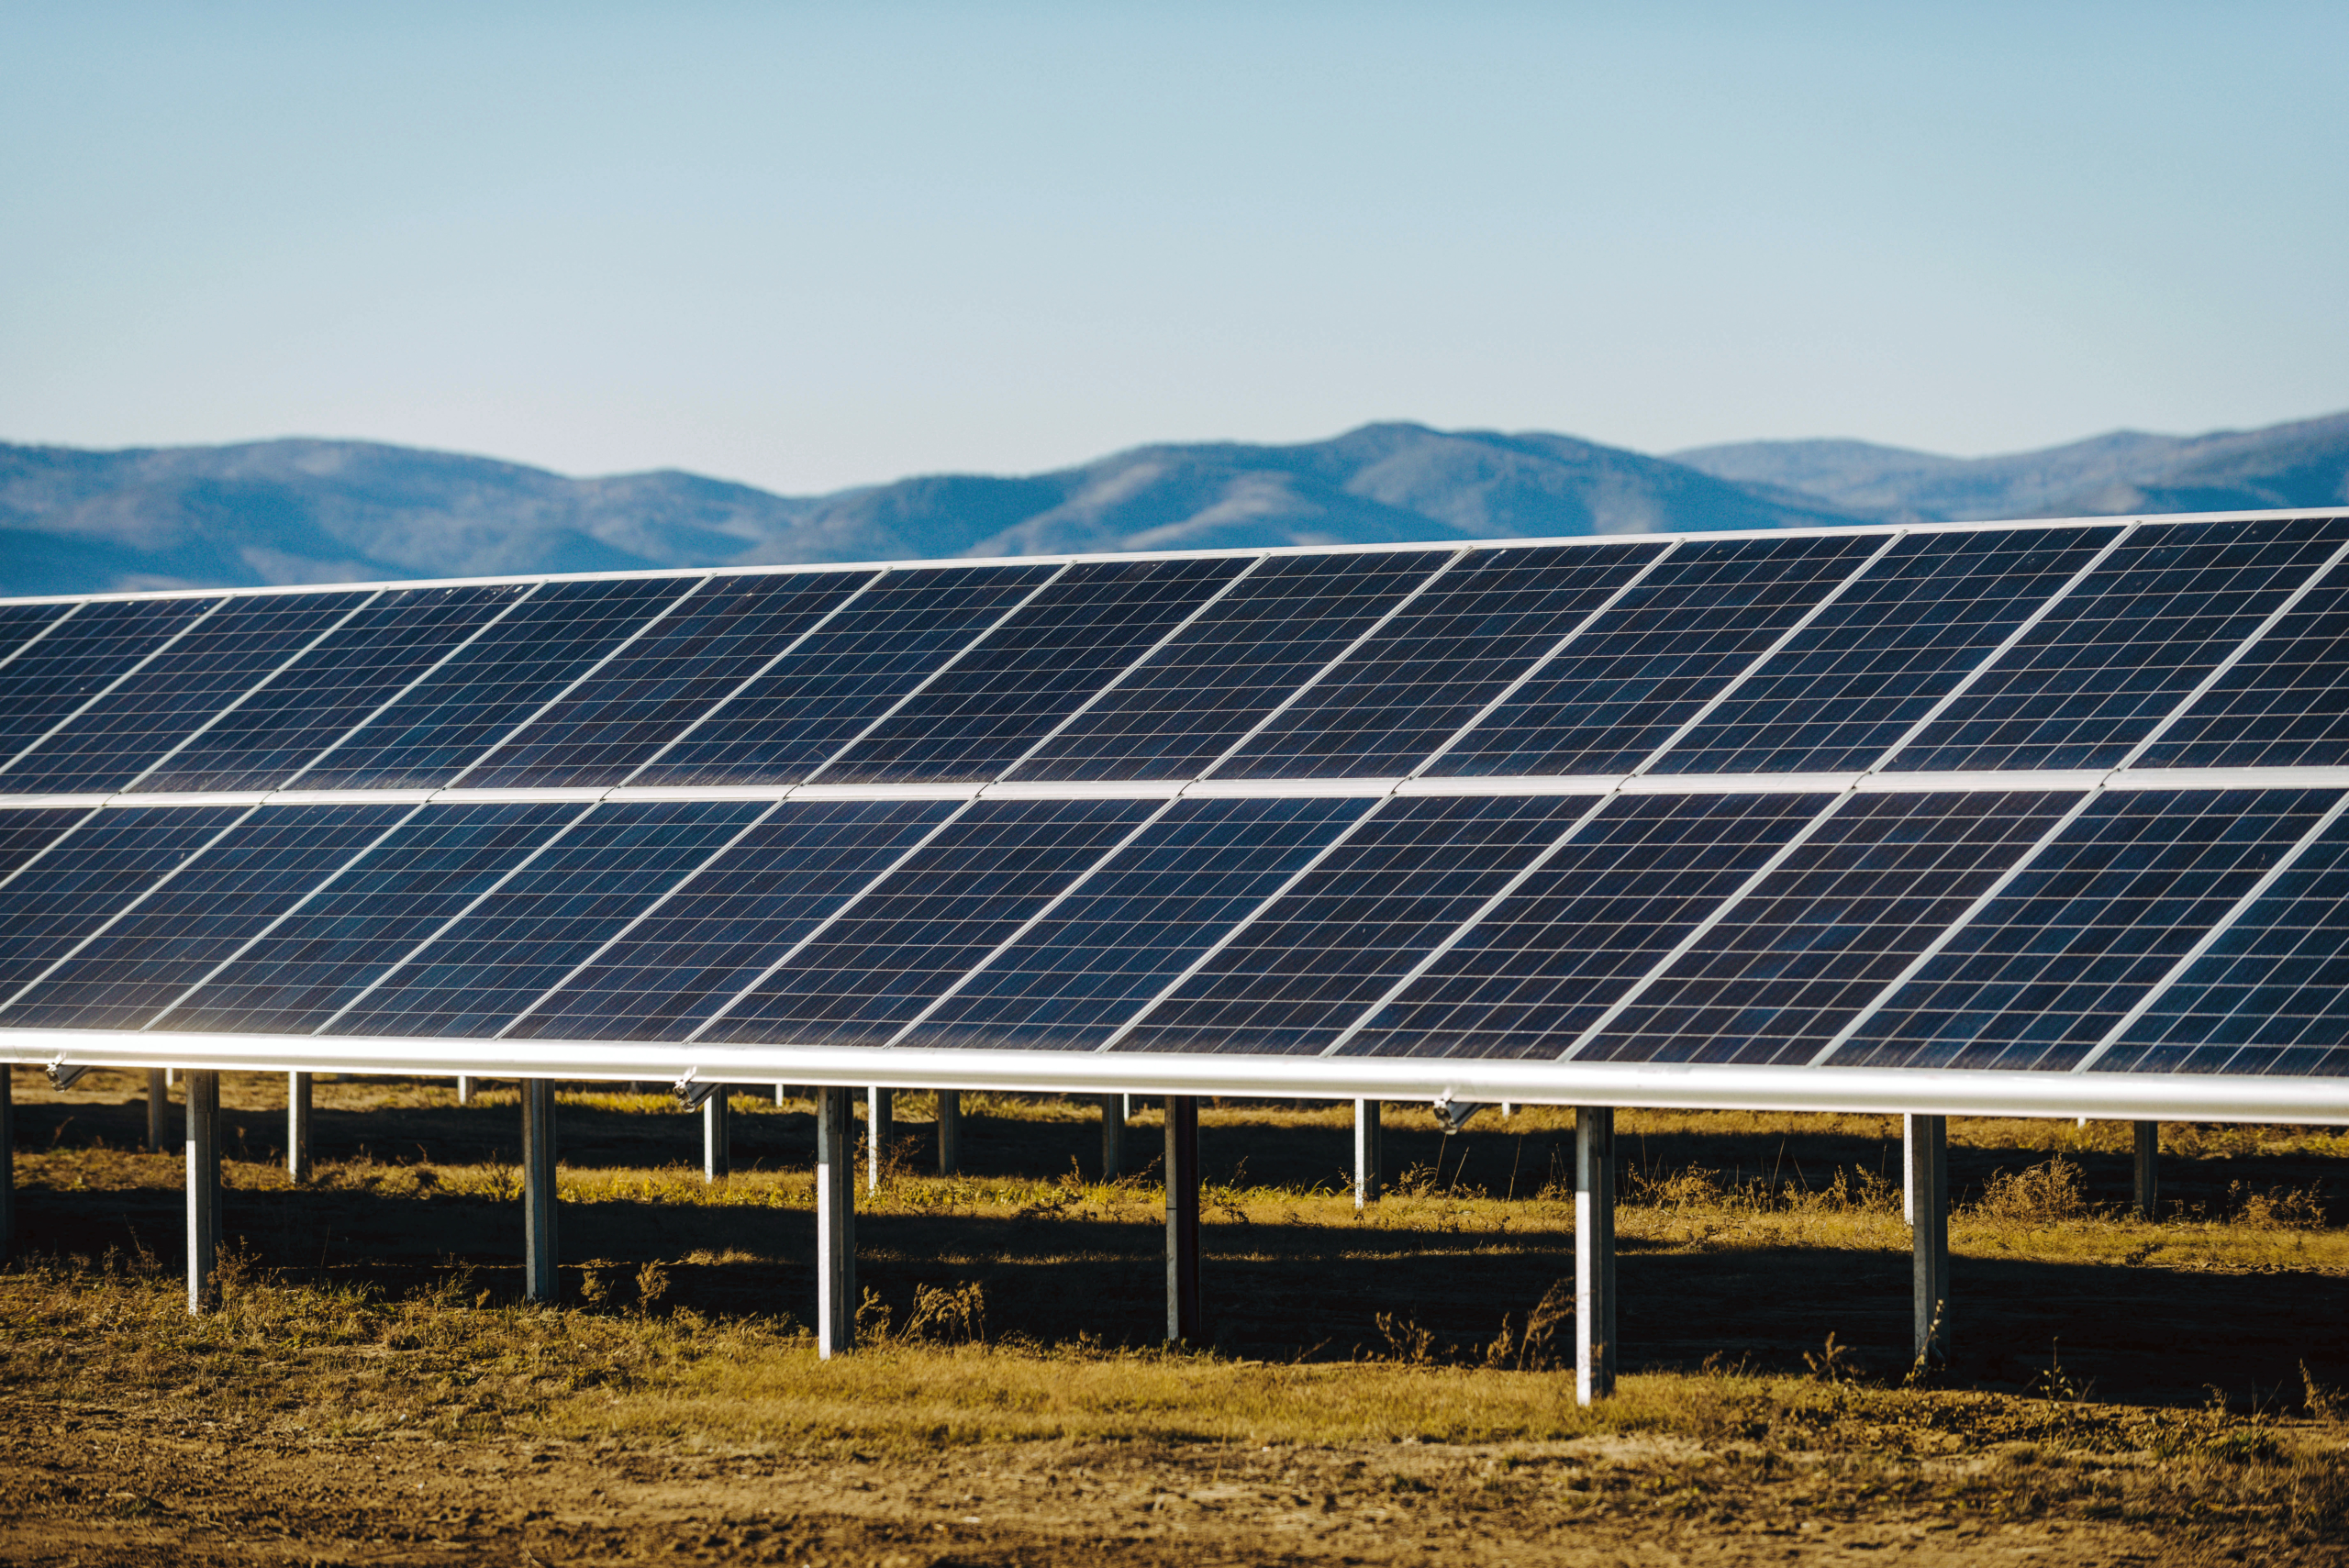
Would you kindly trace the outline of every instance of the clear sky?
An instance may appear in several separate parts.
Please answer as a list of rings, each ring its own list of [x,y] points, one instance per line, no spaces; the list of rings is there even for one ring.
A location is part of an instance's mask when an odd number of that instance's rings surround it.
[[[92,1],[0,8],[0,439],[114,447],[330,434],[465,450],[586,474],[674,465],[798,493],[939,470],[1034,472],[1151,439],[1313,439],[1374,418],[1565,432],[1653,451],[1736,439],[1838,435],[1968,453],[2040,446],[2125,426],[2188,433],[2349,408],[2349,6],[2175,5],[114,5]]]

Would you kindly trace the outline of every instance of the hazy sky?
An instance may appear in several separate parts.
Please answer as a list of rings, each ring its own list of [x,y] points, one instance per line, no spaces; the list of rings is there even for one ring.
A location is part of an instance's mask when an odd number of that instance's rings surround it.
[[[2175,431],[2254,425],[2349,407],[2349,6],[1548,6],[689,5],[656,6],[14,5],[0,12],[0,439],[107,446],[333,434],[481,451],[584,474],[672,465],[800,492],[939,470],[1036,471],[1151,439],[1311,439],[1375,418],[1566,432],[1650,450],[1747,438],[1842,435],[1967,453],[2043,445],[2123,426]]]

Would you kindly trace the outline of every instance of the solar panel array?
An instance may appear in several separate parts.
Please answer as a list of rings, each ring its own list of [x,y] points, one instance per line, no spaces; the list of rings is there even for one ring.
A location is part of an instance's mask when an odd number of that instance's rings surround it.
[[[769,571],[0,604],[0,1028],[673,1041],[2343,1075],[2349,1073],[2349,514]]]

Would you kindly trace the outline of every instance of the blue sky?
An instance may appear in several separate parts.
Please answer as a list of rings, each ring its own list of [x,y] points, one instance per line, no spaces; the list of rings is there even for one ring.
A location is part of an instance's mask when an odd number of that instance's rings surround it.
[[[115,447],[316,433],[465,449],[586,473],[673,465],[799,492],[941,470],[1036,471],[1150,439],[1312,439],[1373,418],[1564,431],[1652,451],[1726,439],[1834,434],[1966,453],[2040,446],[2125,426],[2182,432],[2259,424],[2349,407],[2349,6],[1078,5],[130,6],[96,3],[0,11],[0,439]]]

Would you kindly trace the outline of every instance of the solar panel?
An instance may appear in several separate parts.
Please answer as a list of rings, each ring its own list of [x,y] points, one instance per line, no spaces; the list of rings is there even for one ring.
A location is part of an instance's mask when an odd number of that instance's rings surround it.
[[[2325,514],[685,573],[0,604],[0,1047],[31,1030],[776,1047],[1051,1051],[1072,1062],[1195,1053],[1362,1063],[1432,1059],[1825,1073],[1854,1067],[2343,1076],[2349,985],[2349,511]]]

